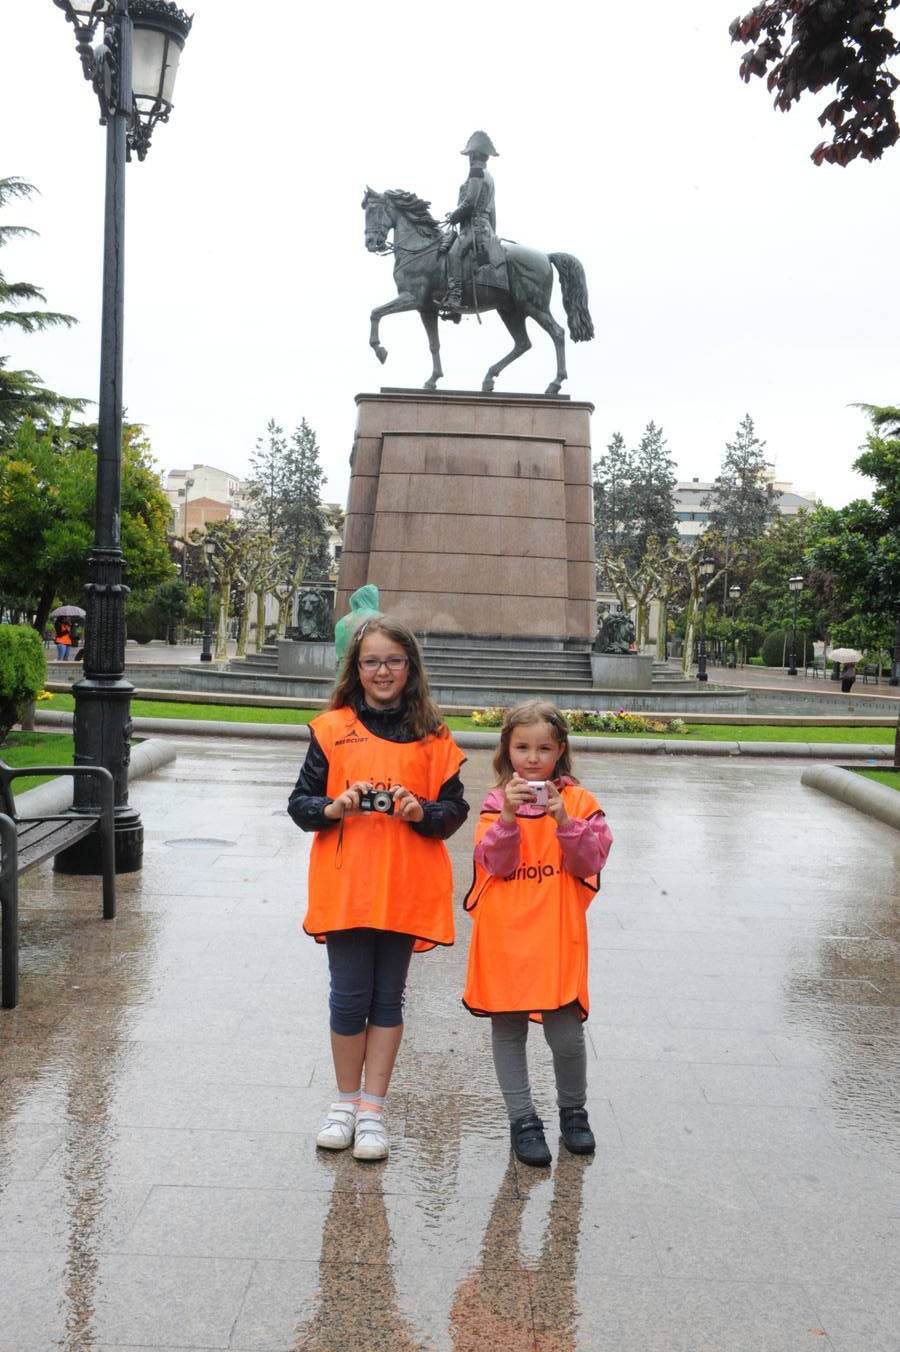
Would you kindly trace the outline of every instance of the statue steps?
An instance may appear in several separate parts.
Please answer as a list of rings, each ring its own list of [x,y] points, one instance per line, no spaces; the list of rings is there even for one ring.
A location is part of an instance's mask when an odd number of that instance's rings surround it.
[[[563,640],[492,639],[479,636],[438,636],[418,634],[431,685],[444,691],[456,688],[470,692],[484,691],[489,700],[499,689],[516,699],[551,691],[565,698],[570,706],[577,705],[579,697],[596,693],[592,680],[590,649],[586,643]],[[233,658],[227,669],[249,676],[277,675],[277,645],[265,645],[260,653],[250,652],[243,658]],[[656,688],[676,687],[687,683],[677,659],[653,663],[652,682]]]

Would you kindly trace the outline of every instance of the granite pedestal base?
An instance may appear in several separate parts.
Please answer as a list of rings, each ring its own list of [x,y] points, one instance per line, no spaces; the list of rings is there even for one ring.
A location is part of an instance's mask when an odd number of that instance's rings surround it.
[[[382,609],[417,630],[453,634],[592,640],[596,630],[590,404],[540,396],[387,390],[357,396],[358,413],[336,613],[345,613],[350,593],[367,582],[379,585]]]

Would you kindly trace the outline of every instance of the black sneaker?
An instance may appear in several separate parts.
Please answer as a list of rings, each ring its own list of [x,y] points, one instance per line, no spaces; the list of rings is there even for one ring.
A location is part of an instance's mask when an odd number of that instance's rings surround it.
[[[551,1154],[545,1139],[542,1120],[534,1113],[511,1122],[510,1129],[512,1148],[517,1159],[524,1164],[539,1167],[548,1166],[551,1162]]]
[[[589,1123],[587,1111],[584,1107],[564,1107],[559,1110],[560,1129],[563,1141],[569,1152],[578,1155],[592,1154],[595,1150],[595,1139]]]

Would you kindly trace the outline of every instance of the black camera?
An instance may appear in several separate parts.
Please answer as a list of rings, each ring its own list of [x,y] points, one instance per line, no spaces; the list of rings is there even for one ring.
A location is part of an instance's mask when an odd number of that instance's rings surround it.
[[[359,798],[359,811],[364,812],[375,812],[390,815],[394,813],[394,800],[392,794],[385,790],[371,790],[366,792],[361,792]]]

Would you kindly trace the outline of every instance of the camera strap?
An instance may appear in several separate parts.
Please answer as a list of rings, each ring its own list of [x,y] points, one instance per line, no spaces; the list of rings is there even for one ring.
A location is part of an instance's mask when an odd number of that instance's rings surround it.
[[[343,846],[344,824],[345,813],[342,807],[339,823],[338,835],[335,856],[335,868],[341,869],[343,861]]]

